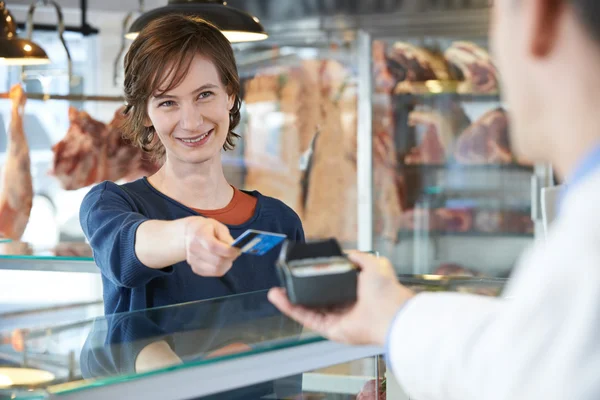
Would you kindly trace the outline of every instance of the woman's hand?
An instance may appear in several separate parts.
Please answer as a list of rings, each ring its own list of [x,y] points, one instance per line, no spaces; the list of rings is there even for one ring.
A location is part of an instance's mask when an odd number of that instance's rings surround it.
[[[186,260],[195,274],[206,277],[222,277],[230,270],[234,261],[241,254],[240,250],[231,246],[233,239],[230,234],[228,228],[223,224],[213,219],[201,217],[191,217],[186,219],[185,231],[184,235],[185,239],[185,246]]]

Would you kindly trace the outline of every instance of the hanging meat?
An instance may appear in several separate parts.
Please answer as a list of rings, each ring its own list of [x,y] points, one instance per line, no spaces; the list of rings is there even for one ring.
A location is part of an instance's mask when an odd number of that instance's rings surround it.
[[[247,132],[244,136],[244,157],[246,166],[245,189],[257,190],[266,195],[278,198],[294,210],[301,217],[303,212],[301,201],[301,172],[299,168],[300,152],[300,141],[297,123],[297,105],[301,83],[289,77],[295,72],[285,69],[267,69],[247,82],[245,90],[245,101],[248,118]]]
[[[312,70],[312,76],[316,73],[319,78],[317,89],[320,94],[319,111],[317,123],[319,127],[319,135],[315,142],[304,217],[304,226],[307,237],[314,238],[336,237],[343,243],[356,243],[358,230],[356,213],[357,203],[356,169],[353,162],[344,151],[338,150],[349,148],[343,143],[347,137],[342,128],[342,111],[339,100],[343,94],[345,82],[349,74],[337,61],[325,60],[316,60],[304,63],[303,67]]]
[[[499,108],[486,113],[466,130],[461,135],[457,141],[455,148],[454,155],[457,162],[465,164],[507,164],[513,162],[513,158],[510,148],[509,135],[508,131],[509,127],[508,117],[506,111],[501,108]]]
[[[24,111],[26,96],[22,87],[17,84],[12,87],[9,94],[12,105],[11,119],[8,131],[8,144],[5,162],[3,167],[2,188],[0,194],[0,237],[16,240],[21,239],[29,220],[33,199],[33,189],[30,160],[29,149],[23,126]]]
[[[107,125],[94,119],[86,112],[70,107],[69,112],[70,126],[65,137],[52,148],[54,155],[53,169],[49,172],[58,179],[65,190],[74,190],[104,181],[133,180],[145,175],[151,175],[158,169],[158,165],[149,159],[142,150],[123,139],[120,127],[124,117],[122,108],[117,110],[112,121]]]
[[[495,93],[499,91],[498,72],[490,56],[486,50],[473,43],[464,41],[454,42],[445,52],[445,56],[451,66],[453,72],[461,82],[456,90],[460,93],[475,93],[484,94]]]

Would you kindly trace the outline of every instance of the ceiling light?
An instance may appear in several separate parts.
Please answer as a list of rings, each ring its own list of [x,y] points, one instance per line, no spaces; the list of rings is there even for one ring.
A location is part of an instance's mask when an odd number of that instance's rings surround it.
[[[134,21],[125,37],[129,39],[135,39],[141,30],[151,21],[168,14],[179,14],[200,17],[217,26],[228,39],[231,43],[257,41],[266,39],[268,36],[260,22],[257,18],[243,11],[229,6],[223,0],[169,0],[168,5],[163,7],[151,10],[143,14]]]
[[[16,32],[16,24],[13,17],[7,9],[4,1],[0,1],[0,63],[8,65],[27,65],[46,64],[50,63],[48,56],[42,48],[30,40],[17,37]]]

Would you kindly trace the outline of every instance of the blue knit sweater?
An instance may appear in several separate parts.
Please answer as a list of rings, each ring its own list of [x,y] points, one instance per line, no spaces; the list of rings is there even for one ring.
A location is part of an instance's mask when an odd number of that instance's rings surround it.
[[[163,220],[174,220],[199,214],[155,189],[145,178],[121,186],[107,181],[93,187],[83,200],[80,211],[80,223],[93,251],[95,261],[102,273],[105,314],[143,309],[261,290],[280,285],[274,268],[279,248],[262,257],[243,254],[234,263],[230,271],[222,278],[201,277],[193,273],[189,265],[183,262],[158,270],[145,267],[136,256],[134,247],[136,231],[140,224],[150,219]],[[242,225],[228,226],[232,237],[236,238],[248,229],[254,229],[286,234],[290,240],[304,241],[304,234],[300,219],[293,210],[280,201],[255,192],[246,192],[258,199],[254,216]]]

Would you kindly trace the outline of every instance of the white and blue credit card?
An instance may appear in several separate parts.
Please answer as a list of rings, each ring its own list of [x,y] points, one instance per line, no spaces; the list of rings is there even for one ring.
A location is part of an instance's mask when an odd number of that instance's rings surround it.
[[[282,234],[261,231],[250,229],[245,232],[241,235],[233,242],[232,246],[240,249],[243,253],[260,256],[264,255],[281,243],[286,239],[286,235]]]

